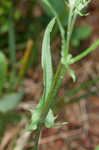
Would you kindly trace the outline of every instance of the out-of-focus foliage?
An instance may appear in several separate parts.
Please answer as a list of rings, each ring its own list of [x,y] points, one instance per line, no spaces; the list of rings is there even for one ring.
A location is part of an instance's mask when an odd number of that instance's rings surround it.
[[[11,1],[7,0],[0,0],[0,33],[4,33],[8,31],[8,19],[9,15],[7,14],[9,14],[9,10],[11,6]],[[19,12],[15,10],[14,15],[14,19],[17,20],[20,18],[20,13]]]
[[[3,113],[11,110],[15,107],[22,98],[23,94],[23,91],[19,92],[18,88],[16,92],[16,90],[15,85],[16,87],[16,79],[17,81],[16,74],[16,66],[15,68],[16,60],[16,40],[15,30],[16,30],[14,26],[16,20],[20,18],[20,14],[16,11],[16,0],[14,1],[5,0],[1,0],[0,3],[0,32],[1,36],[0,38],[4,40],[5,41],[4,48],[7,42],[8,44],[9,49],[8,54],[9,55],[8,59],[11,62],[9,66],[9,75],[7,70],[8,66],[7,63],[8,63],[4,53],[5,51],[2,52],[1,50],[0,55],[0,112],[4,112]],[[8,39],[6,41],[4,37],[6,34]],[[8,34],[6,33],[8,30]],[[3,47],[2,49],[4,50]],[[15,84],[12,84],[13,83]]]
[[[7,71],[8,65],[7,64],[7,60],[5,56],[2,52],[1,50],[0,52],[0,96],[1,96],[3,88],[7,78]]]
[[[0,111],[0,141],[2,136],[2,135],[6,127],[9,123],[14,123],[19,122],[21,118],[19,114],[18,116],[18,113],[14,112],[10,111],[12,112],[2,113]]]
[[[72,46],[77,47],[80,45],[80,41],[88,38],[89,37],[91,33],[91,29],[89,25],[80,25],[82,26],[78,26],[74,31],[72,35],[72,37],[71,42]],[[68,12],[67,5],[65,5],[64,1],[60,0],[56,1],[58,0],[48,0],[48,1],[52,6],[55,10],[59,16],[61,21],[64,26],[68,25],[67,24],[68,16]],[[50,10],[46,5],[46,4],[42,2],[43,0],[41,2],[43,9],[44,7],[45,12],[48,16],[52,17],[53,15]]]
[[[63,12],[61,11],[64,11],[66,9],[65,4],[66,3],[62,0],[48,0],[48,1],[53,7],[59,15]],[[45,11],[49,16],[53,16],[51,12],[48,7],[46,7],[45,3],[42,2],[42,5]]]
[[[75,29],[72,35],[72,41],[71,41],[73,46],[76,47],[80,45],[80,41],[88,38],[91,34],[91,29],[89,25],[81,25]]]
[[[97,145],[95,149],[95,150],[99,150],[99,145]]]

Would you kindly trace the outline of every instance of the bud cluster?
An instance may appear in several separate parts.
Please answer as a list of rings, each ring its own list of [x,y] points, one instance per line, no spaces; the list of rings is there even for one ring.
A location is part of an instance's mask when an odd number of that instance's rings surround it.
[[[69,0],[69,4],[67,5],[71,8],[70,9],[72,8],[74,13],[76,13],[80,15],[82,15],[81,11],[86,7],[87,7],[88,3],[92,0]]]

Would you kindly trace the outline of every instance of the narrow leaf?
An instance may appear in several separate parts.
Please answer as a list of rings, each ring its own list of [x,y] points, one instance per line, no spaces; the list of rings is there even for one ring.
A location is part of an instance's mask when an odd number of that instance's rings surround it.
[[[50,23],[48,25],[45,32],[42,46],[42,60],[43,76],[44,88],[43,101],[45,101],[47,97],[50,90],[53,76],[52,63],[51,55],[50,50],[50,34],[52,30],[55,23],[55,19],[56,18],[52,19]],[[45,120],[45,126],[48,127],[52,127],[54,125],[54,121],[56,117],[54,117],[52,110],[49,110],[48,114]]]
[[[74,71],[72,70],[68,67],[67,69],[69,74],[73,80],[74,83],[76,81],[76,77]]]
[[[52,63],[50,51],[50,34],[55,23],[55,19],[56,18],[52,19],[50,23],[48,25],[45,31],[44,38],[43,37],[42,52],[42,63],[43,73],[44,91],[43,95],[38,104],[34,110],[31,110],[32,116],[31,121],[30,119],[30,124],[26,129],[26,131],[32,131],[36,129],[37,129],[37,124],[39,123],[42,112],[42,108],[43,108],[44,101],[47,97],[51,86],[53,74],[52,67]],[[51,109],[48,113],[48,114],[45,120],[46,120],[45,123],[46,121],[45,125],[46,123],[48,127],[51,126],[54,124],[54,119],[55,121],[52,110]],[[49,126],[48,125],[49,123]]]
[[[44,100],[40,99],[38,104],[34,110],[30,110],[30,111],[32,115],[29,126],[24,130],[27,131],[35,131],[33,130],[37,129],[37,125],[40,120],[41,115],[43,106],[43,101]]]
[[[45,120],[45,126],[48,128],[50,128],[54,126],[56,124],[54,122],[56,118],[53,113],[51,109],[50,109],[47,116]]]
[[[51,86],[53,74],[52,65],[52,63],[50,49],[50,34],[55,23],[55,19],[56,18],[52,19],[50,23],[49,23],[45,32],[42,46],[42,61],[43,75],[44,89],[44,95],[45,95],[44,99],[46,99],[46,97],[47,97]]]

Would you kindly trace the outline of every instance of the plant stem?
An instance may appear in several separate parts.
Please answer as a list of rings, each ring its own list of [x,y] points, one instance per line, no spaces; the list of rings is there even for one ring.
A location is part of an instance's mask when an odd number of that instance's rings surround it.
[[[37,150],[38,149],[38,145],[40,133],[43,123],[44,122],[40,122],[38,125],[36,132],[35,140],[35,144],[34,145],[33,150]]]
[[[38,143],[40,132],[41,129],[43,124],[41,123],[44,122],[46,117],[48,113],[50,108],[51,108],[54,103],[53,99],[54,99],[58,91],[62,80],[64,76],[66,70],[65,65],[64,67],[61,63],[61,60],[58,65],[56,73],[53,80],[52,85],[50,89],[50,91],[46,100],[45,99],[45,104],[44,104],[42,112],[41,117],[42,122],[37,123],[39,124],[37,130],[38,130],[40,131],[37,131],[36,136],[38,138],[35,138],[35,145],[33,150],[37,150],[38,148]],[[54,15],[55,17],[56,15],[57,22],[60,30],[62,41],[62,50],[64,51],[65,46],[65,42],[63,41],[65,41],[64,34],[65,33],[60,21],[56,13],[49,3],[48,2],[47,0],[46,3],[50,9],[51,11]],[[72,14],[72,9],[70,12],[68,27],[68,31],[66,43],[66,57],[67,57],[69,49],[70,40],[72,31],[70,33],[71,26]],[[73,31],[73,28],[74,22],[72,25],[72,29]],[[39,127],[40,125],[40,129]],[[37,133],[39,132],[39,134]]]
[[[67,33],[66,47],[65,56],[64,55],[65,59],[68,55],[69,48],[71,35],[72,32],[71,29],[72,17],[73,13],[72,15],[73,8],[70,9],[70,10],[68,22]],[[73,27],[72,25],[72,29],[73,31]]]
[[[56,86],[54,85],[51,91],[51,93],[49,93],[47,100],[46,99],[45,104],[43,108],[43,115],[42,113],[43,118],[46,118],[47,114],[48,114],[49,110],[53,104],[54,103],[53,99],[54,99],[58,91],[62,80],[64,76],[66,70],[64,66],[63,67],[60,73],[56,83]]]
[[[60,76],[59,73],[59,72],[61,68],[61,62],[59,62],[59,63],[56,74],[55,75],[52,85],[52,86],[47,99],[45,102],[45,104],[42,111],[41,120],[43,120],[39,122],[38,125],[36,134],[35,139],[35,143],[34,141],[35,144],[33,150],[38,150],[38,144],[40,133],[40,131],[43,125],[43,123],[49,111],[49,110],[53,104],[54,103],[53,99],[54,99],[58,91],[62,80],[66,69],[65,69],[64,65],[60,73]],[[56,82],[56,86],[55,88],[55,84]],[[59,75],[59,77],[57,76]]]
[[[71,37],[75,23],[76,22],[77,14],[75,13],[72,19],[71,27],[70,32],[70,37]]]
[[[58,65],[56,73],[53,79],[52,85],[50,91],[48,95],[47,100],[45,100],[46,104],[45,102],[45,106],[42,111],[41,120],[38,124],[37,129],[36,136],[35,137],[34,146],[33,150],[38,150],[38,143],[41,129],[43,125],[43,123],[47,114],[49,110],[47,112],[46,108],[47,110],[47,105],[49,105],[48,102],[49,102],[53,92],[54,87],[55,89],[56,81],[58,80],[58,76],[60,72],[61,68],[61,60]]]
[[[72,64],[78,61],[86,56],[92,51],[99,46],[99,40],[98,40],[93,44],[91,44],[93,45],[79,55],[74,58],[72,58],[69,64]]]

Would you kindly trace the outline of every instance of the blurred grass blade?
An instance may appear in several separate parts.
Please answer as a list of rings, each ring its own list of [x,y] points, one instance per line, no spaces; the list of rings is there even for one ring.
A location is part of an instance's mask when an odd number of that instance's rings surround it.
[[[7,77],[6,77],[8,65],[7,66],[7,61],[5,56],[0,50],[0,97],[2,94],[2,92],[4,85],[5,82]]]
[[[94,94],[99,91],[99,88],[95,89],[91,91],[89,91],[89,92],[79,96],[80,97],[75,97],[71,99],[67,102],[66,101],[65,106],[68,105],[72,104],[76,102],[78,102],[82,99],[86,99],[93,94]]]
[[[84,99],[87,100],[89,96],[90,96],[97,93],[99,90],[99,88],[97,88],[93,90],[88,92],[88,93],[83,94],[78,97],[71,98],[70,100],[68,97],[66,101],[65,99],[65,102],[59,107],[55,106],[55,110],[58,111],[58,110],[63,108],[74,103],[79,102],[79,101]]]
[[[15,76],[16,68],[15,70],[16,56],[16,49],[15,38],[14,23],[13,17],[14,13],[14,6],[12,1],[11,6],[11,7],[9,11],[9,19],[8,17],[9,29],[8,33],[9,37],[9,53],[11,64],[11,69],[10,82],[12,86],[14,81]]]
[[[75,94],[81,90],[89,87],[93,85],[98,82],[99,82],[99,76],[97,79],[89,81],[89,82],[83,84],[72,90],[67,91],[64,95],[60,96],[56,101],[56,103],[60,103],[59,102],[64,100],[66,98],[74,94]]]
[[[26,50],[24,55],[23,60],[22,66],[18,76],[18,79],[16,87],[17,89],[18,87],[21,83],[27,68],[27,65],[29,60],[29,56],[30,56],[33,44],[33,41],[31,40],[29,40],[28,39],[27,44]]]

